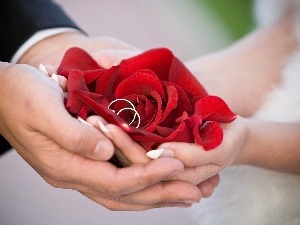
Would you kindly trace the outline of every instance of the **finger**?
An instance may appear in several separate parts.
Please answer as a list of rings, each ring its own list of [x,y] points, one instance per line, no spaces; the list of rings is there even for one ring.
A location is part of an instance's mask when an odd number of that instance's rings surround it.
[[[126,157],[126,159],[133,164],[146,163],[150,161],[150,160],[146,155],[146,150],[136,142],[132,140],[128,134],[124,132],[121,128],[115,125],[111,124],[107,124],[106,127],[111,135],[111,139],[115,145],[118,149],[120,153]]]
[[[57,68],[49,65],[40,64],[39,66],[39,70],[43,72],[46,75],[50,77],[57,82],[58,82],[60,87],[65,91],[67,90],[67,80],[64,76],[58,75],[56,74]]]
[[[171,177],[170,176],[170,180],[175,180],[186,181],[196,185],[215,175],[222,169],[219,165],[213,164],[208,164],[200,166],[189,168],[186,167],[184,171],[184,172],[177,174]]]
[[[165,158],[152,161],[146,164],[140,164],[120,169],[108,162],[99,162],[80,157],[77,154],[72,157],[65,157],[69,159],[60,165],[62,166],[56,168],[52,171],[53,179],[73,183],[74,187],[69,187],[78,190],[83,190],[86,186],[97,192],[114,197],[138,191],[164,180],[173,175],[183,171],[184,169],[183,164],[178,160],[169,158]],[[60,175],[60,177],[55,177],[56,173]]]
[[[206,198],[210,197],[213,194],[214,190],[218,185],[220,181],[219,175],[216,175],[202,182],[197,185],[202,194],[203,197]]]
[[[47,73],[48,71],[48,76],[50,76],[54,73],[55,73],[57,69],[58,68],[50,65],[44,65],[46,69]]]
[[[95,202],[99,204],[112,211],[143,211],[151,209],[169,207],[176,207],[187,208],[192,206],[192,204],[191,203],[177,202],[166,202],[151,204],[126,203],[122,202],[121,202],[110,199],[105,198],[89,194],[82,194],[90,199]]]
[[[67,80],[64,76],[58,75],[57,76],[57,77],[59,85],[63,90],[63,91],[67,91]]]
[[[60,87],[61,87],[63,91],[67,91],[67,79],[63,76],[55,74],[57,73],[52,73],[52,75],[50,75],[50,78],[54,80],[57,84],[58,83]]]
[[[164,143],[157,148],[162,149],[169,149],[173,151],[174,153],[174,157],[182,161],[186,167],[195,167],[199,166],[213,163],[217,163],[219,158],[218,153],[215,149],[210,151],[206,151],[199,145],[191,143],[175,142],[171,142],[167,143]]]
[[[107,160],[112,157],[114,150],[113,145],[109,139],[94,127],[81,123],[76,119],[70,116],[70,115],[66,110],[63,104],[61,96],[55,98],[53,93],[48,93],[44,90],[44,94],[38,95],[30,101],[30,112],[32,112],[35,122],[30,125],[32,129],[52,139],[57,144],[63,148],[71,152],[80,154],[86,157],[99,160]],[[41,109],[40,105],[43,105],[43,109]]]
[[[156,207],[185,206],[183,207],[189,206],[194,203],[198,203],[201,199],[202,195],[197,186],[190,184],[186,182],[181,182],[175,181],[173,182],[161,182],[155,185],[149,187],[140,191],[116,197],[113,197],[109,199],[102,196],[94,192],[82,192],[82,194],[103,205],[103,201],[114,204],[119,203],[125,205],[128,209],[128,204],[136,210],[137,208],[141,209],[158,208]],[[105,205],[105,207],[112,208],[112,205]]]
[[[106,136],[110,138],[110,139],[116,147],[115,154],[117,157],[122,163],[127,165],[141,163],[146,163],[150,161],[150,159],[144,154],[146,154],[146,150],[137,143],[132,140],[129,135],[125,132],[119,127],[115,125],[111,124],[109,124],[100,117],[98,116],[91,116],[86,120],[90,123],[101,130]]]
[[[150,204],[173,202],[179,203],[197,203],[202,199],[202,195],[198,187],[190,183],[182,181],[171,181],[169,182],[161,182],[144,189],[137,192],[132,193],[114,198],[116,200],[123,202]]]
[[[151,208],[156,208],[161,206],[166,207],[174,206],[187,205],[200,202],[202,195],[198,187],[187,182],[172,181],[170,182],[161,182],[144,189],[131,193],[123,195],[117,196],[112,196],[106,195],[90,189],[91,188],[73,185],[69,182],[62,182],[52,179],[45,175],[41,176],[52,186],[58,188],[62,188],[67,189],[71,187],[75,190],[88,197],[94,201],[106,207],[112,208],[104,204],[104,202],[119,203],[132,205],[136,205],[135,208],[140,205],[144,205],[146,209]]]
[[[87,121],[95,127],[102,131],[103,134],[111,140],[112,138],[112,136],[109,131],[106,127],[105,124],[107,124],[107,123],[103,118],[99,116],[94,115],[87,118]],[[118,167],[123,167],[128,166],[132,164],[114,144],[115,148],[114,153],[114,157],[111,158],[110,162],[111,162]]]
[[[224,168],[231,164],[238,155],[246,142],[245,137],[248,136],[244,133],[247,131],[246,128],[245,121],[239,117],[235,121],[229,124],[221,124],[224,133],[223,140],[221,144],[217,147],[209,151],[205,151],[200,145],[189,143],[174,143],[176,142],[162,144],[159,148],[168,148],[175,151],[175,157],[183,161],[186,166],[190,167],[203,165],[211,163],[216,164],[223,168]]]
[[[117,39],[113,37],[106,36],[103,36],[99,37],[95,37],[91,38],[92,45],[90,51],[92,51],[96,49],[113,49],[128,50],[132,50],[136,51],[140,50],[136,47],[128,43],[121,40]]]
[[[39,66],[39,70],[43,72],[45,75],[50,76],[54,73],[56,72],[56,71],[55,67],[49,65],[45,65],[41,63]]]
[[[214,176],[210,178],[210,180],[214,186],[215,187],[217,187],[219,185],[220,181],[220,176],[221,175],[218,174],[214,175]]]

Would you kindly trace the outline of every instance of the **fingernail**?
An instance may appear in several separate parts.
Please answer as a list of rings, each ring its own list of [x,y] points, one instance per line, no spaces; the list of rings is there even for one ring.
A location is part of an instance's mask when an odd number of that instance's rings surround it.
[[[112,139],[112,137],[109,131],[105,125],[99,120],[98,119],[98,124],[100,129],[105,135],[106,136],[111,139]]]
[[[56,73],[52,73],[51,78],[58,83],[59,83],[58,77]]]
[[[78,117],[78,121],[89,126],[93,127],[93,125],[89,123],[80,117]]]
[[[48,72],[46,68],[43,64],[40,64],[39,66],[39,70],[43,72],[44,74],[48,75]]]
[[[156,159],[164,157],[174,157],[174,152],[172,150],[166,149],[158,149],[156,150],[152,150],[146,153],[146,156],[152,159]]]
[[[113,152],[112,145],[106,141],[102,140],[98,142],[93,153],[93,154],[96,159],[103,160],[109,160],[107,159],[111,158]]]

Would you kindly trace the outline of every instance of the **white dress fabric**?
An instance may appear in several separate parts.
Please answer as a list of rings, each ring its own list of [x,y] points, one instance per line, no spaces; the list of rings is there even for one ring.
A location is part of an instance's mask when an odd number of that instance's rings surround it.
[[[229,225],[235,224],[244,225],[300,225],[300,176],[271,171],[262,169],[245,166],[236,166],[225,169],[221,174],[221,182],[219,186],[212,197],[204,200],[199,204],[192,207],[194,218],[198,225],[212,225],[216,224]],[[296,10],[297,16],[295,20],[295,36],[297,37],[299,45],[295,52],[290,56],[282,73],[282,82],[270,93],[262,106],[255,115],[255,117],[266,120],[291,122],[300,121],[300,18],[300,0],[257,0],[255,6],[256,17],[260,26],[265,26],[275,22],[286,13]]]

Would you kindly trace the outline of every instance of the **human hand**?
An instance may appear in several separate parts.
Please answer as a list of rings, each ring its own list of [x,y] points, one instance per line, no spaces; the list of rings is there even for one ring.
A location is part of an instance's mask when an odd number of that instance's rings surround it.
[[[89,198],[112,210],[144,210],[152,208],[171,206],[180,206],[185,207],[190,206],[192,202],[199,202],[201,195],[199,189],[186,182],[176,182],[162,183],[161,181],[183,170],[183,165],[178,159],[166,158],[142,164],[133,164],[126,168],[117,168],[106,160],[112,156],[114,149],[110,141],[96,128],[79,122],[68,114],[64,107],[62,94],[62,90],[57,83],[30,66],[6,64],[2,63],[1,68],[0,78],[3,85],[0,90],[0,94],[6,98],[1,98],[0,110],[1,114],[0,128],[1,133],[12,145],[17,151],[39,174],[46,182],[55,187],[73,189],[78,191]]]
[[[49,37],[39,42],[33,46],[20,58],[19,63],[29,64],[35,67],[38,67],[40,63],[46,64],[54,66],[58,66],[67,50],[72,47],[79,47],[90,53],[96,61],[103,67],[108,68],[113,65],[118,64],[121,59],[127,58],[136,54],[141,50],[127,43],[115,38],[103,36],[97,37],[90,37],[83,34],[79,32],[67,32]]]
[[[221,124],[224,131],[224,136],[223,141],[220,146],[214,149],[209,151],[205,151],[201,146],[195,144],[187,143],[179,143],[173,142],[161,144],[158,148],[161,149],[166,149],[174,152],[174,157],[178,159],[184,163],[185,167],[184,172],[178,174],[170,178],[172,180],[185,180],[197,185],[202,182],[212,177],[214,183],[217,185],[219,177],[213,177],[218,174],[222,170],[231,164],[235,161],[239,159],[243,152],[247,143],[247,138],[248,132],[246,124],[245,119],[238,117],[235,121],[229,124]]]
[[[146,156],[145,151],[140,145],[132,140],[129,135],[124,132],[121,128],[113,124],[109,124],[102,118],[98,116],[91,116],[87,118],[87,122],[101,130],[105,135],[110,138],[116,147],[115,152],[115,156],[118,164],[124,166],[124,167],[133,165],[134,164],[143,164],[148,163],[153,160]],[[182,181],[191,183],[195,184],[200,191],[202,197],[206,198],[211,196],[214,190],[218,185],[220,181],[219,175],[217,174],[203,181],[199,182],[197,177],[192,179],[189,175],[194,168],[185,167],[185,171],[181,172],[182,175],[177,177],[181,180],[177,180],[178,184]],[[161,156],[161,158],[170,157],[174,157],[174,152],[171,150],[166,150]],[[171,180],[175,181],[176,177],[172,176],[164,181],[170,182]],[[187,164],[187,160],[183,163]],[[180,160],[185,158],[183,156]],[[188,149],[187,152],[188,155]]]

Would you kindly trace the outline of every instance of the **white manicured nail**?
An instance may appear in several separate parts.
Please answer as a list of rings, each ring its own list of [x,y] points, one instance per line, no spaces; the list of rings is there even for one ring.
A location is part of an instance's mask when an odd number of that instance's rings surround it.
[[[89,123],[80,117],[78,117],[79,122],[80,122],[89,126],[92,126],[93,128],[93,125]]]
[[[112,137],[109,131],[105,125],[99,120],[98,119],[98,124],[100,129],[107,137],[111,139]]]
[[[172,150],[164,149],[158,149],[156,150],[152,150],[146,153],[146,156],[152,159],[156,159],[164,157],[174,157],[174,152]]]
[[[40,72],[41,71],[48,76],[48,72],[46,68],[43,64],[40,64],[39,67]]]
[[[52,79],[58,83],[59,83],[58,77],[56,73],[53,73],[51,77]]]

